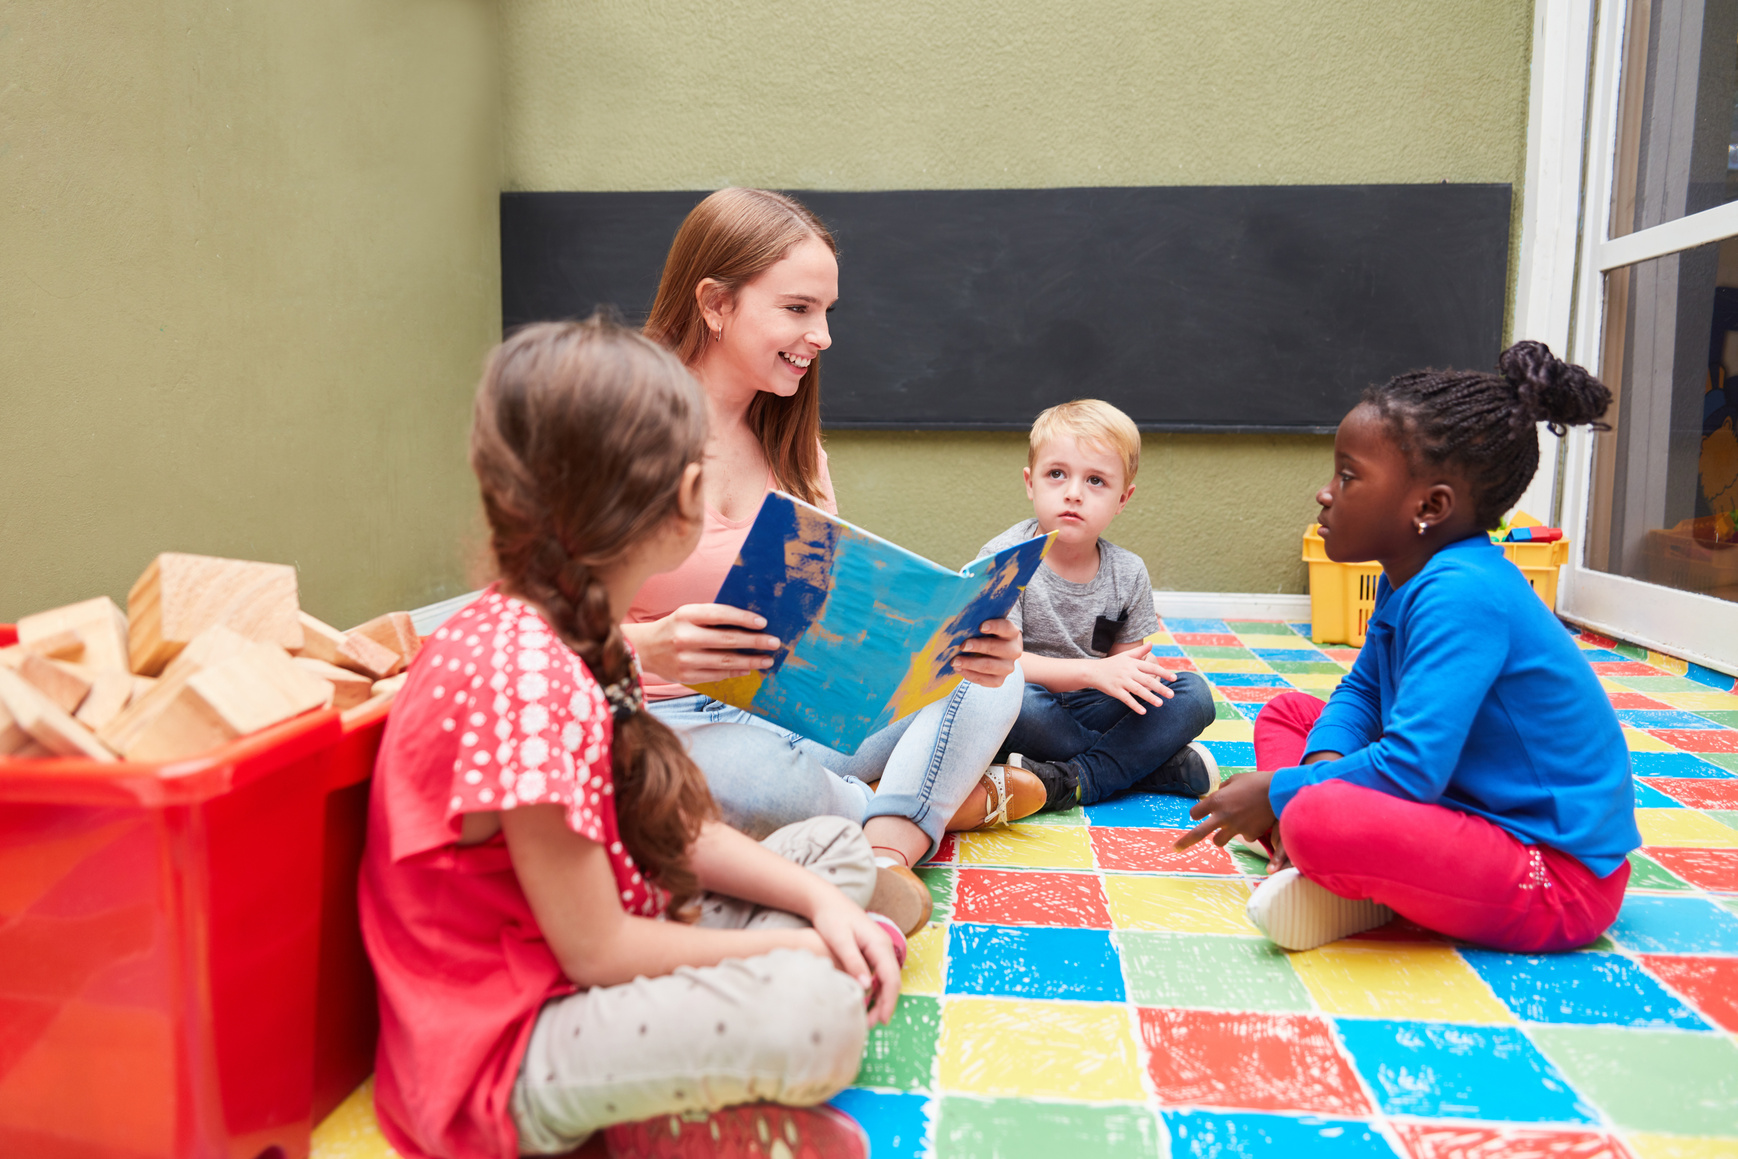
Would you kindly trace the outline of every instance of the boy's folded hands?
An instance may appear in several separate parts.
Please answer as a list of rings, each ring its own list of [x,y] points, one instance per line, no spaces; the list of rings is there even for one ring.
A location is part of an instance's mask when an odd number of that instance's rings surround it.
[[[1178,674],[1150,657],[1151,645],[1143,643],[1137,648],[1089,661],[1087,685],[1119,700],[1136,713],[1145,715],[1147,703],[1162,707],[1163,700],[1175,696],[1165,681],[1174,681]]]

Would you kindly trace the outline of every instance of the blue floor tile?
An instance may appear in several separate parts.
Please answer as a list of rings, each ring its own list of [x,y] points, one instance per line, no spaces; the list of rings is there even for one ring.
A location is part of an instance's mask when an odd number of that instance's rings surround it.
[[[1730,777],[1735,774],[1691,753],[1675,752],[1630,752],[1632,770],[1636,776],[1649,777],[1682,777],[1719,778]]]
[[[1269,1114],[1166,1110],[1161,1113],[1172,1138],[1172,1159],[1282,1159],[1317,1156],[1372,1156],[1392,1159],[1395,1153],[1387,1141],[1366,1122],[1307,1116],[1297,1117]]]
[[[1108,801],[1083,807],[1087,821],[1093,827],[1191,829],[1196,823],[1189,815],[1189,811],[1197,801],[1193,798],[1151,793],[1126,793]]]
[[[1252,743],[1246,742],[1204,740],[1199,742],[1212,752],[1217,763],[1222,766],[1243,767],[1254,767],[1256,763],[1255,751]]]
[[[854,1118],[870,1137],[872,1154],[878,1159],[917,1159],[930,1153],[932,1132],[930,1096],[922,1094],[874,1092],[860,1088],[847,1088],[832,1099],[830,1104]]]
[[[1636,808],[1657,808],[1684,807],[1681,802],[1677,801],[1642,781],[1633,781]]]
[[[1665,953],[1738,953],[1738,915],[1700,897],[1664,897],[1628,894],[1617,920],[1607,933],[1622,947],[1644,952]]]
[[[1203,672],[1211,684],[1221,687],[1273,687],[1291,689],[1292,685],[1278,674],[1252,673]]]
[[[1307,639],[1312,635],[1312,624],[1309,622],[1288,622],[1287,626],[1301,636]]]
[[[1636,729],[1722,729],[1722,725],[1690,712],[1678,710],[1629,709],[1617,709],[1616,713],[1623,724]]]
[[[1637,964],[1619,954],[1596,952],[1527,956],[1463,947],[1460,953],[1518,1018],[1527,1022],[1679,1028],[1699,1031],[1712,1029],[1703,1019],[1679,1002]]]
[[[1156,645],[1151,648],[1150,655],[1156,658],[1185,658],[1186,654],[1182,648],[1174,645]]]
[[[947,993],[957,994],[1121,1002],[1126,998],[1120,960],[1107,930],[1013,927],[958,922],[949,927]]]
[[[1690,661],[1687,665],[1686,678],[1719,691],[1731,691],[1734,686],[1734,679],[1731,675],[1718,672]]]
[[[1161,617],[1166,630],[1173,633],[1233,634],[1225,620],[1221,619],[1166,617]]]
[[[1595,1111],[1581,1101],[1563,1076],[1517,1028],[1409,1021],[1336,1019],[1337,1028],[1355,1064],[1385,1113],[1432,1118],[1452,1118],[1522,1122],[1584,1123],[1597,1121]]]
[[[1297,662],[1333,662],[1321,652],[1312,648],[1284,649],[1272,648],[1274,649],[1253,649],[1253,654],[1264,661]]]
[[[1580,650],[1581,657],[1590,663],[1603,662],[1623,662],[1628,658],[1607,649],[1590,648]]]

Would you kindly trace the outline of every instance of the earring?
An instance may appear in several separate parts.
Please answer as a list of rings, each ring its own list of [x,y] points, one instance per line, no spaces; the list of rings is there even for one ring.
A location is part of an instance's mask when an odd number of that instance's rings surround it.
[[[1422,536],[1425,535],[1427,530],[1427,524],[1421,520],[1416,523],[1418,535]]]
[[[720,325],[713,330],[713,336],[715,340],[721,342],[722,340],[722,326]]]

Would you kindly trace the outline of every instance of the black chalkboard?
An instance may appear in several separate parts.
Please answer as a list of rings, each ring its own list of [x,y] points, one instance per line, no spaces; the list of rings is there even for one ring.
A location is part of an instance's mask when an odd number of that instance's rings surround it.
[[[834,345],[822,358],[823,418],[828,427],[1023,429],[1044,406],[1080,395],[1109,399],[1150,430],[1331,430],[1367,384],[1422,365],[1490,368],[1499,352],[1505,302],[1511,193],[1508,185],[1437,185],[1081,188],[796,194],[832,228],[841,250],[840,303],[831,320]],[[608,302],[634,322],[644,320],[675,228],[703,192],[593,193],[504,193],[501,208],[504,325],[585,314]]]

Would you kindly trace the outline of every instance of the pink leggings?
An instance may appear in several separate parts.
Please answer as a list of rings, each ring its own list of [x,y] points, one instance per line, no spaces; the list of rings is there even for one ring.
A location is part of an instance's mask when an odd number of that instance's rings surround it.
[[[1463,940],[1516,952],[1554,951],[1583,946],[1596,939],[1616,919],[1630,871],[1627,862],[1602,880],[1572,855],[1545,846],[1527,845],[1489,821],[1449,807],[1410,801],[1372,789],[1331,780],[1300,789],[1287,806],[1279,826],[1286,852],[1302,874],[1340,896],[1374,900],[1419,925]],[[1323,701],[1302,693],[1285,693],[1268,702],[1253,725],[1257,768],[1269,771],[1301,764],[1309,731],[1326,706]]]

